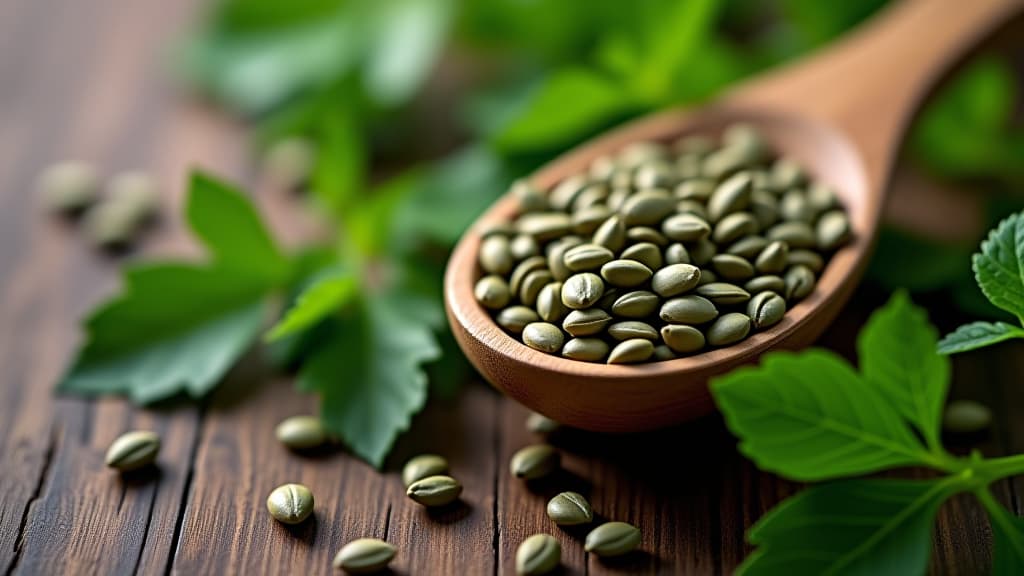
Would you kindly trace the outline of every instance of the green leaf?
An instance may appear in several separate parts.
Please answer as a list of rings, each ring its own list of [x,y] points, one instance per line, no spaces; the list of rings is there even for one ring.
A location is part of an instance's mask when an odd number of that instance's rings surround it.
[[[645,30],[647,45],[642,56],[638,59],[639,67],[631,78],[635,89],[651,102],[662,102],[668,99],[672,80],[691,59],[697,58],[706,39],[713,31],[715,18],[721,4],[721,0],[690,0],[669,4]]]
[[[245,351],[259,333],[263,317],[261,300],[267,288],[228,270],[172,264],[135,267],[126,271],[123,293],[93,313],[86,321],[87,343],[58,387],[59,391],[86,394],[126,394],[136,403],[152,403],[184,391],[194,398],[203,396],[218,383],[224,374]]]
[[[981,245],[981,253],[975,254],[972,261],[976,279],[985,296],[995,305],[1020,318],[1024,318],[1024,218],[1020,212],[1010,216],[1001,222]]]
[[[512,151],[545,149],[554,148],[572,143],[594,132],[611,121],[621,117],[634,108],[634,104],[624,91],[620,84],[586,69],[570,68],[553,72],[538,88],[521,113],[508,124],[496,137],[496,143],[504,149]]]
[[[441,52],[453,10],[449,0],[393,0],[379,4],[378,24],[372,39],[364,74],[364,81],[368,94],[377,102],[387,107],[405,102],[416,93],[434,66]]]
[[[335,328],[305,362],[299,374],[298,384],[301,389],[318,393],[321,400],[321,418],[327,428],[345,441],[352,451],[375,466],[380,466],[398,435],[409,427],[412,415],[421,409],[426,399],[427,377],[421,365],[439,358],[440,350],[431,328],[413,318],[397,311],[392,297],[368,297],[350,309],[351,314],[338,322]]]
[[[302,0],[291,2],[282,2],[278,0],[230,0],[218,2],[213,18],[218,26],[235,30],[260,30],[280,28],[329,16],[338,10],[345,0]]]
[[[1024,338],[1024,329],[1002,322],[983,322],[979,321],[960,326],[953,332],[942,338],[937,347],[940,354],[953,354],[964,352],[991,345],[1013,338]]]
[[[815,481],[876,471],[894,467],[931,463],[933,458],[916,439],[893,406],[867,383],[841,358],[826,350],[812,349],[797,355],[785,352],[765,355],[761,366],[742,368],[712,380],[711,389],[731,431],[740,438],[740,450],[761,468],[799,481]]]
[[[992,576],[1014,576],[1024,573],[1024,519],[1017,517],[992,500],[986,507],[989,513],[994,540],[993,547],[993,559]]]
[[[266,335],[266,341],[274,341],[306,331],[336,312],[356,296],[358,285],[355,278],[350,274],[340,271],[334,271],[316,280],[300,294],[295,303],[286,314]]]
[[[894,294],[886,305],[874,313],[860,333],[857,344],[861,371],[867,383],[872,386],[911,423],[920,431],[930,447],[941,450],[940,424],[950,379],[950,368],[948,359],[936,353],[938,333],[928,320],[926,312],[913,304],[905,292],[901,291]]]
[[[958,490],[959,477],[942,480],[911,481],[903,480],[856,480],[839,482],[813,487],[785,501],[758,522],[749,533],[749,541],[759,548],[746,559],[736,574],[748,576],[804,574],[859,574],[903,576],[926,573],[932,546],[932,527],[936,513],[942,502]]]
[[[186,217],[195,235],[203,241],[217,266],[264,279],[269,283],[277,283],[284,279],[289,271],[289,260],[282,254],[268,233],[253,205],[240,191],[201,172],[194,172],[191,177],[189,194],[186,207]]]
[[[366,184],[366,172],[368,161],[363,135],[349,105],[335,105],[317,116],[317,141],[318,145],[317,160],[311,183],[311,188],[314,195],[337,219],[344,219],[347,215],[347,211],[363,192]]]

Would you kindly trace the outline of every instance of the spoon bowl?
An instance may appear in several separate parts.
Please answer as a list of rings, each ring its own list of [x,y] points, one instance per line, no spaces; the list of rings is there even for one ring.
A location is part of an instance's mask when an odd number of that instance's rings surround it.
[[[707,384],[709,379],[755,361],[769,350],[799,349],[812,343],[832,321],[855,290],[865,268],[876,236],[891,164],[908,118],[925,91],[950,63],[1022,6],[1015,0],[980,0],[976,3],[932,0],[903,3],[874,25],[822,55],[744,84],[719,102],[697,110],[670,110],[642,118],[575,148],[537,171],[528,180],[545,191],[566,177],[586,170],[592,161],[638,141],[672,141],[684,135],[699,134],[717,137],[726,126],[739,122],[754,125],[775,152],[794,158],[817,180],[833,186],[849,215],[854,238],[831,257],[811,294],[787,312],[781,322],[734,345],[672,360],[636,365],[593,364],[540,353],[505,333],[473,296],[474,283],[481,275],[477,259],[483,228],[515,217],[517,200],[507,195],[496,202],[464,235],[451,256],[445,276],[446,311],[456,339],[477,370],[497,388],[532,409],[562,423],[587,430],[617,432],[649,430],[672,425],[709,413],[714,408]],[[932,51],[923,51],[907,41],[926,31],[933,40]],[[850,77],[864,80],[857,90],[848,86]]]

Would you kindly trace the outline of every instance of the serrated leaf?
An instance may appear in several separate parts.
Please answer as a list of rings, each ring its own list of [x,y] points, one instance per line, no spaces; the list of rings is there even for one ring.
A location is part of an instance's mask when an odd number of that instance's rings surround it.
[[[959,327],[953,332],[944,336],[937,346],[939,353],[944,354],[953,354],[968,351],[998,343],[1012,338],[1024,338],[1024,329],[1002,322],[974,322]]]
[[[289,273],[289,261],[276,246],[251,202],[238,190],[201,172],[193,172],[190,181],[190,190],[186,207],[186,218],[194,234],[204,243],[216,266],[235,271],[241,274],[251,274],[270,283],[281,282]]]
[[[986,507],[989,512],[991,526],[994,538],[993,551],[992,576],[1016,576],[1024,573],[1024,519],[1017,517],[996,503]]]
[[[894,294],[885,306],[873,313],[867,324],[860,333],[857,342],[861,373],[867,382],[921,432],[930,447],[940,447],[940,422],[950,379],[950,368],[948,359],[936,353],[938,333],[928,320],[926,312],[913,304],[905,292],[901,291]]]
[[[987,239],[982,242],[981,253],[973,255],[973,267],[977,281],[984,294],[995,305],[1013,314],[1019,318],[1024,317],[1024,217],[1019,213],[1010,216],[1001,222],[996,229],[992,230]]]
[[[852,480],[812,487],[787,500],[766,515],[749,531],[749,541],[758,547],[736,572],[746,576],[806,574],[832,575],[839,574],[859,574],[903,576],[926,573],[932,546],[932,527],[936,513],[942,502],[958,490],[956,478],[942,480],[911,481],[903,480]]]
[[[335,271],[316,280],[299,295],[294,304],[285,315],[266,335],[266,340],[273,342],[299,333],[311,328],[336,312],[356,296],[358,285],[356,279],[351,275],[342,271]]]
[[[438,358],[440,350],[431,329],[411,316],[399,313],[392,300],[386,297],[369,297],[352,307],[351,314],[340,321],[304,364],[299,374],[298,384],[301,389],[318,393],[321,401],[321,418],[327,428],[342,439],[352,451],[375,466],[380,466],[398,435],[409,427],[412,415],[422,409],[427,393],[427,377],[422,365]]]
[[[815,481],[929,462],[931,457],[902,420],[894,407],[868,384],[841,358],[826,350],[812,349],[799,354],[773,353],[765,356],[760,367],[743,368],[712,380],[712,393],[730,429],[740,440],[740,450],[761,468],[799,481]]]

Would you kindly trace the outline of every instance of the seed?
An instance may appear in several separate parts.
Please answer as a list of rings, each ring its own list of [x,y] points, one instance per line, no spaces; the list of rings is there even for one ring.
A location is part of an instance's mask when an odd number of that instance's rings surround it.
[[[83,210],[96,200],[99,187],[99,180],[94,169],[91,165],[80,162],[65,162],[51,165],[40,175],[38,184],[39,194],[45,206],[53,212],[74,213]]]
[[[808,201],[816,213],[820,213],[830,209],[837,205],[837,198],[833,189],[828,185],[821,183],[814,183],[808,187],[807,192]]]
[[[306,450],[321,446],[328,441],[328,435],[319,418],[306,415],[287,417],[276,426],[275,433],[276,439],[288,448],[295,450]]]
[[[625,522],[609,522],[599,526],[587,534],[585,541],[585,551],[604,557],[617,556],[625,554],[634,550],[639,546],[641,539],[641,532],[635,527]]]
[[[603,246],[595,244],[582,244],[571,249],[566,252],[563,259],[566,266],[569,270],[576,272],[586,271],[599,269],[603,265],[608,262],[612,261],[615,257],[611,250]]]
[[[606,342],[598,338],[573,338],[566,343],[562,350],[562,356],[577,360],[592,362],[596,362],[604,360],[608,353],[609,347]]]
[[[652,270],[657,270],[663,267],[663,260],[662,253],[658,246],[653,243],[647,242],[642,242],[633,245],[625,249],[621,254],[621,258],[625,260],[633,260],[641,263]]]
[[[269,146],[263,155],[261,169],[271,183],[285,190],[293,190],[305,184],[311,176],[317,159],[317,149],[315,144],[307,138],[294,136],[280,139]]]
[[[784,277],[786,286],[785,295],[787,301],[798,301],[810,294],[814,287],[815,283],[815,278],[813,272],[805,266],[800,265],[789,268]]]
[[[530,236],[521,234],[514,237],[510,244],[510,252],[512,256],[516,261],[520,261],[531,256],[537,256],[540,252],[539,246],[536,240]]]
[[[690,200],[681,200],[677,202],[675,210],[677,214],[689,214],[697,217],[706,222],[708,221],[708,214],[704,204],[694,200]]]
[[[549,197],[549,202],[552,208],[561,211],[566,211],[572,204],[575,199],[582,191],[588,182],[586,177],[582,175],[574,175],[563,180],[551,190]]]
[[[774,292],[766,291],[755,294],[747,304],[747,313],[754,329],[763,329],[774,325],[782,319],[786,309],[786,300]]]
[[[741,288],[732,284],[720,282],[715,282],[699,286],[695,289],[697,294],[706,298],[717,305],[723,305],[740,304],[745,302],[750,299],[750,294]]]
[[[546,262],[544,258],[540,256],[533,256],[524,260],[516,266],[509,280],[509,288],[511,294],[516,295],[520,292],[521,287],[526,277],[532,272],[546,269]]]
[[[767,149],[767,145],[756,128],[752,124],[746,123],[735,123],[726,128],[722,135],[723,144],[727,147],[736,147],[745,151],[750,157],[752,162],[759,160],[763,155]]]
[[[785,241],[791,249],[798,248],[809,248],[814,247],[816,241],[814,232],[808,223],[797,221],[786,221],[769,228],[766,233],[766,237],[770,240],[776,240]]]
[[[766,246],[758,255],[755,261],[755,267],[757,271],[766,274],[773,274],[781,272],[785,269],[789,252],[788,245],[782,241],[773,241]]]
[[[702,273],[699,281],[697,286],[713,283],[718,281],[718,276],[713,270],[709,269],[705,269]]]
[[[561,456],[553,447],[543,444],[537,444],[522,448],[513,455],[510,462],[510,470],[515,477],[527,480],[537,479],[546,476],[554,471],[560,466]]]
[[[549,434],[555,432],[561,425],[556,421],[536,412],[532,412],[527,419],[526,423],[526,427],[528,431],[539,434]]]
[[[709,240],[704,239],[688,247],[689,254],[693,264],[697,266],[704,266],[710,262],[712,257],[717,253],[717,248],[715,244]]]
[[[743,339],[748,335],[751,325],[751,321],[749,317],[743,314],[734,312],[725,314],[716,319],[708,328],[706,334],[707,343],[712,346],[723,346],[735,343]]]
[[[665,251],[664,260],[666,264],[691,264],[691,257],[688,251],[684,245],[680,243],[673,243],[666,248]]]
[[[448,462],[444,457],[434,454],[423,454],[412,458],[404,465],[402,472],[402,477],[403,485],[407,487],[418,481],[428,477],[446,474],[450,468]]]
[[[556,524],[568,526],[586,524],[593,520],[593,512],[590,504],[581,494],[574,492],[561,492],[549,500],[546,508],[547,514]]]
[[[736,255],[752,261],[766,248],[769,243],[766,239],[761,236],[750,235],[743,238],[730,245],[726,251],[727,253]]]
[[[668,150],[663,144],[649,141],[639,141],[627,145],[620,154],[619,159],[622,166],[633,168],[637,167],[646,162],[662,159],[668,156]]]
[[[701,271],[698,267],[688,264],[672,264],[657,271],[652,278],[652,289],[659,295],[666,298],[678,295],[693,289],[699,282],[701,275]]]
[[[439,507],[448,505],[457,500],[462,493],[463,487],[456,479],[445,475],[434,475],[418,480],[407,487],[407,496],[415,502],[428,507]]]
[[[624,224],[618,215],[613,215],[600,225],[594,233],[592,240],[593,243],[603,246],[614,252],[621,250],[625,242],[626,236],[626,229]]]
[[[561,546],[557,539],[547,534],[534,534],[522,542],[517,549],[516,556],[516,573],[520,576],[538,576],[549,573],[559,566],[561,559]]]
[[[700,156],[704,156],[714,149],[714,145],[710,139],[701,135],[689,135],[680,138],[674,145],[674,149],[681,154],[687,154]]]
[[[138,224],[135,214],[130,206],[108,201],[93,206],[86,212],[82,223],[85,234],[93,246],[104,249],[113,249],[126,247],[130,245],[134,239]]]
[[[504,275],[509,273],[512,269],[514,261],[512,257],[509,240],[504,236],[494,235],[484,239],[481,245],[479,260],[481,267],[486,272],[492,274]]]
[[[605,264],[601,268],[601,275],[609,284],[620,287],[636,287],[646,282],[652,275],[651,269],[637,261],[631,260],[615,260]]]
[[[714,242],[721,244],[727,244],[745,236],[757,233],[759,228],[756,218],[750,212],[736,212],[723,217],[715,226],[711,237]]]
[[[293,525],[301,523],[312,514],[314,507],[314,499],[312,493],[305,485],[290,483],[275,488],[268,497],[266,503],[268,511],[274,519],[285,524]]]
[[[372,573],[381,571],[389,564],[396,554],[397,550],[394,546],[382,540],[371,538],[361,538],[348,543],[338,552],[333,561],[333,566],[337,569],[341,569],[349,573],[356,574]]]
[[[658,361],[663,361],[670,360],[678,358],[678,356],[671,348],[666,345],[655,345],[654,358]]]
[[[697,295],[687,295],[667,300],[662,306],[659,313],[659,317],[666,322],[681,324],[700,324],[711,321],[718,316],[718,311],[714,303],[708,299]]]
[[[784,190],[803,185],[806,181],[806,174],[801,166],[793,159],[786,157],[780,157],[772,167],[769,176],[769,182],[772,188],[776,190]]]
[[[563,345],[564,340],[564,336],[561,330],[556,326],[552,324],[544,322],[534,322],[525,326],[522,333],[523,342],[533,349],[550,354],[554,354],[560,351]]]
[[[657,295],[651,292],[645,291],[632,291],[624,294],[618,297],[611,306],[612,313],[618,316],[628,318],[644,318],[653,314],[658,307],[660,301]]]
[[[583,242],[577,242],[563,240],[549,250],[547,260],[547,266],[556,280],[563,282],[571,276],[572,272],[564,263],[564,256],[567,251]]]
[[[779,213],[783,220],[792,221],[813,222],[815,215],[814,211],[808,202],[805,193],[800,190],[795,189],[785,192],[780,201],[779,206]]]
[[[778,222],[779,216],[778,201],[771,193],[764,190],[756,189],[752,191],[750,203],[748,210],[753,214],[759,225],[760,229],[764,230]]]
[[[650,243],[659,246],[664,246],[668,244],[669,240],[660,232],[652,228],[644,226],[634,226],[627,229],[626,236],[629,241],[636,243]]]
[[[659,335],[658,331],[650,325],[644,322],[635,321],[623,321],[612,324],[608,326],[608,334],[613,338],[620,341],[636,338],[641,338],[651,340],[657,340]]]
[[[498,221],[485,223],[480,226],[480,235],[483,240],[492,236],[501,236],[510,237],[516,235],[515,227],[509,222],[505,221]]]
[[[810,250],[803,249],[790,251],[785,262],[789,266],[803,265],[810,269],[816,273],[820,272],[824,266],[823,258],[816,252]]]
[[[132,431],[121,435],[111,444],[106,453],[105,462],[107,466],[122,471],[132,471],[149,465],[155,462],[161,443],[159,436],[155,433],[150,431]]]
[[[626,226],[658,224],[675,209],[675,201],[667,190],[651,189],[649,190],[641,190],[625,200],[620,210],[623,222]]]
[[[545,322],[553,323],[557,323],[561,322],[569,311],[561,299],[562,282],[552,282],[542,288],[537,297],[536,304],[536,308],[539,315]]]
[[[478,302],[486,308],[495,310],[503,308],[509,303],[511,296],[510,290],[508,284],[502,276],[492,274],[484,277],[477,281],[474,290],[474,294]]]
[[[615,301],[622,295],[622,291],[618,288],[614,287],[606,287],[605,291],[601,299],[598,300],[596,307],[605,310],[610,310]]]
[[[567,214],[556,212],[525,213],[517,222],[520,233],[531,235],[539,242],[550,240],[568,234],[571,228],[571,220]]]
[[[640,190],[652,188],[661,188],[670,186],[675,184],[676,178],[673,167],[666,161],[660,160],[643,164],[637,167],[634,177],[633,183],[634,187]]]
[[[160,198],[157,184],[149,174],[137,171],[121,172],[113,176],[107,188],[107,201],[121,206],[130,213],[134,222],[140,224],[156,216],[158,211]]]
[[[587,186],[580,191],[573,201],[572,206],[573,212],[578,211],[588,207],[594,206],[606,200],[610,193],[609,188],[603,184],[596,183]]]
[[[569,308],[576,310],[590,307],[600,299],[604,291],[604,283],[600,276],[588,272],[575,274],[564,281],[561,295],[563,303]]]
[[[573,229],[577,234],[587,235],[591,235],[602,223],[606,221],[611,214],[610,209],[602,205],[593,205],[574,212],[571,218]]]
[[[765,275],[756,277],[747,282],[743,287],[748,293],[755,294],[760,292],[769,291],[779,294],[785,294],[785,281],[780,276],[772,275]]]
[[[850,224],[846,213],[841,210],[833,210],[823,214],[818,221],[816,227],[816,231],[817,247],[822,250],[827,251],[835,250],[849,240],[850,234]]]
[[[606,203],[609,209],[615,211],[619,210],[627,198],[631,195],[633,191],[631,187],[631,175],[627,170],[616,174],[615,179],[611,180],[612,190],[607,199]]]
[[[718,276],[726,280],[733,281],[743,281],[754,277],[754,267],[745,258],[730,254],[718,254],[712,258],[711,264]]]
[[[705,338],[702,332],[691,326],[676,324],[670,324],[662,327],[661,332],[662,339],[665,343],[672,351],[680,353],[688,353],[697,351],[704,347],[705,343]]]
[[[956,400],[949,403],[944,413],[943,420],[943,428],[950,432],[963,434],[979,432],[991,426],[992,416],[991,410],[983,404],[969,400]]]
[[[532,306],[536,304],[537,298],[542,288],[551,283],[554,279],[553,275],[546,270],[536,270],[527,274],[520,287],[519,294],[519,298],[522,303],[527,306]]]
[[[742,172],[727,179],[715,189],[708,201],[707,209],[710,220],[715,222],[732,213],[741,211],[746,209],[750,202],[752,188],[750,172]]]
[[[699,202],[707,202],[714,190],[714,182],[710,180],[687,180],[678,185],[674,192],[674,196],[681,200],[693,200]]]
[[[644,362],[652,356],[654,351],[654,345],[650,340],[641,338],[633,338],[621,342],[614,347],[608,357],[607,363],[612,364],[623,364]]]
[[[549,210],[549,204],[546,195],[536,187],[528,181],[520,179],[512,183],[509,191],[519,202],[520,213],[539,212],[543,212]]]
[[[751,159],[748,153],[743,149],[739,147],[725,147],[711,153],[706,157],[701,165],[701,175],[716,179],[720,179],[741,169],[750,165]]]
[[[517,334],[522,333],[524,328],[529,324],[540,320],[539,315],[533,310],[525,306],[513,306],[504,309],[499,312],[496,318],[497,323],[510,332]]]
[[[569,313],[563,322],[562,326],[564,330],[574,337],[587,336],[600,333],[611,321],[611,316],[607,314],[604,310],[597,308],[575,310]]]
[[[672,240],[684,242],[693,242],[707,238],[711,231],[709,224],[704,220],[697,216],[692,214],[677,214],[667,218],[663,221],[661,229],[665,236]]]

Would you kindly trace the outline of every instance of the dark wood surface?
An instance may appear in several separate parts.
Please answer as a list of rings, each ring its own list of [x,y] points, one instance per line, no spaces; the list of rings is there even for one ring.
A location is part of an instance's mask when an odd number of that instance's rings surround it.
[[[400,442],[382,474],[340,451],[305,458],[285,452],[273,439],[273,425],[285,416],[314,410],[315,399],[295,393],[288,380],[241,368],[202,406],[183,405],[158,411],[138,410],[119,398],[94,401],[53,395],[53,386],[81,338],[75,321],[92,306],[117,288],[116,263],[89,250],[72,227],[42,214],[32,193],[38,170],[57,159],[79,158],[96,163],[105,172],[137,168],[153,171],[165,188],[165,220],[143,243],[144,254],[195,254],[176,215],[187,168],[198,164],[245,183],[255,182],[242,125],[184,95],[165,72],[167,43],[194,19],[200,0],[0,0],[0,574],[227,574],[240,573],[329,574],[332,555],[345,541],[362,536],[384,537],[400,549],[393,567],[396,574],[513,574],[514,549],[525,536],[544,530],[562,540],[565,574],[705,574],[730,572],[746,554],[743,530],[798,486],[758,471],[735,452],[733,441],[715,417],[657,434],[610,436],[563,431],[550,440],[564,449],[564,471],[554,479],[528,486],[510,477],[506,463],[516,449],[535,440],[523,427],[526,411],[478,382],[468,382],[454,400],[432,402]],[[1018,378],[1024,368],[1021,346],[1008,345],[956,358],[954,396],[977,399],[993,407],[998,422],[990,435],[972,445],[991,455],[1024,451],[1024,420],[1014,416],[1024,397]],[[600,561],[582,552],[582,532],[557,530],[543,514],[545,498],[565,488],[587,493],[600,518],[631,521],[643,529],[643,552],[614,561]],[[979,574],[988,563],[991,536],[982,510],[969,499],[955,499],[942,508],[935,536],[934,572],[945,574]],[[425,450],[445,454],[465,487],[463,505],[436,515],[406,500],[396,469],[406,457]],[[157,429],[165,441],[158,469],[122,478],[103,467],[103,454],[111,439],[131,428]],[[289,530],[268,519],[263,500],[274,486],[291,480],[309,484],[317,498],[316,520]],[[825,344],[849,353],[858,327],[882,296],[864,290],[826,335]],[[284,238],[301,234],[285,223],[280,197],[259,194]],[[999,498],[1021,514],[1017,483],[1003,482]]]

